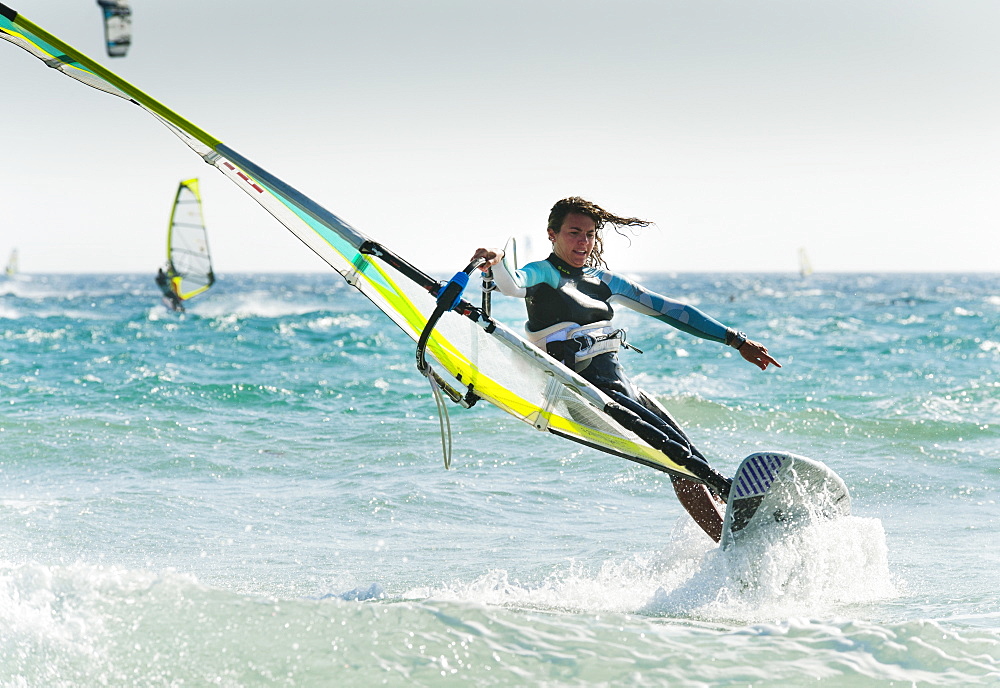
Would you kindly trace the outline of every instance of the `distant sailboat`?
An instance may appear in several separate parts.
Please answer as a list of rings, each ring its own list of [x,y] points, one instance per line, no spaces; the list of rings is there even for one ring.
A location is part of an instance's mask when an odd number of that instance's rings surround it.
[[[5,273],[8,278],[14,277],[18,272],[19,267],[18,264],[18,251],[15,247],[11,252],[5,268]]]
[[[183,302],[208,290],[215,281],[202,210],[202,203],[197,178],[180,182],[173,204],[167,238],[167,266],[159,270],[156,281],[164,295],[164,304],[175,310],[184,311]]]
[[[131,42],[131,10],[127,0],[97,0],[97,4],[101,7],[104,20],[104,31],[108,57],[125,57]]]
[[[804,278],[810,276],[813,272],[813,270],[807,254],[805,248],[800,248],[798,253],[799,261],[799,270],[800,276]]]

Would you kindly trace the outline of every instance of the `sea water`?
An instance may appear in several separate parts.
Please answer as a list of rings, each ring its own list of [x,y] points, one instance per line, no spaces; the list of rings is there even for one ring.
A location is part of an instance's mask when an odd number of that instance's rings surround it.
[[[641,353],[621,354],[634,380],[668,407],[717,469],[730,475],[748,453],[776,448],[822,460],[844,478],[854,500],[852,517],[815,526],[768,545],[723,552],[685,516],[665,474],[534,430],[486,404],[449,410],[455,451],[450,471],[442,467],[440,427],[429,385],[416,370],[413,343],[333,272],[301,275],[220,275],[217,285],[180,315],[164,309],[150,275],[24,275],[0,285],[0,686],[500,686],[983,686],[1000,684],[1000,280],[997,275],[639,275],[648,287],[691,303],[765,344],[784,367],[761,372],[725,348],[623,309],[618,318]],[[523,303],[497,296],[494,313],[516,328],[523,319]]]

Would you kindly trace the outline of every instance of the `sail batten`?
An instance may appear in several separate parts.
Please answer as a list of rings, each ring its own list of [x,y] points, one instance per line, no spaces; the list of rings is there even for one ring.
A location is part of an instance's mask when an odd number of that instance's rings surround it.
[[[48,63],[56,59],[59,71],[92,87],[126,99],[148,111],[208,163],[213,165],[382,310],[415,343],[435,310],[437,282],[399,258],[319,204],[62,41],[0,4],[0,36]],[[671,473],[700,480],[689,468],[678,464],[622,426],[604,411],[610,400],[601,391],[508,328],[464,302],[457,312],[445,312],[428,338],[426,352],[436,365],[470,392],[536,428]],[[185,230],[186,225],[172,225],[172,235]]]

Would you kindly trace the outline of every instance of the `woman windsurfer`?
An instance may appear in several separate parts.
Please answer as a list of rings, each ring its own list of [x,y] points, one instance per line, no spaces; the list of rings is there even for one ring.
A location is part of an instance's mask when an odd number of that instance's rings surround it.
[[[732,346],[744,359],[764,370],[770,365],[780,366],[765,346],[728,327],[694,307],[655,293],[606,269],[601,232],[604,226],[648,226],[650,221],[616,216],[595,204],[576,196],[558,201],[550,212],[547,232],[553,251],[547,258],[517,269],[504,260],[504,251],[494,248],[478,248],[472,259],[484,258],[483,270],[495,266],[494,279],[501,294],[525,299],[528,318],[526,328],[530,340],[615,399],[636,404],[655,415],[652,419],[670,439],[666,453],[680,465],[695,458],[708,464],[670,415],[657,401],[631,383],[618,361],[617,349],[626,345],[622,330],[612,327],[613,303],[620,303],[692,335]],[[703,530],[717,542],[721,537],[723,521],[720,499],[706,485],[671,473],[672,482],[679,501]]]

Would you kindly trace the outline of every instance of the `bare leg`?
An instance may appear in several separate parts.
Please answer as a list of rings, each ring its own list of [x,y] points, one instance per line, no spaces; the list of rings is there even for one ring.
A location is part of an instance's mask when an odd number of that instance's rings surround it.
[[[722,503],[704,484],[698,483],[682,478],[671,476],[672,481],[678,500],[698,525],[717,543],[721,540],[723,524]]]

